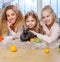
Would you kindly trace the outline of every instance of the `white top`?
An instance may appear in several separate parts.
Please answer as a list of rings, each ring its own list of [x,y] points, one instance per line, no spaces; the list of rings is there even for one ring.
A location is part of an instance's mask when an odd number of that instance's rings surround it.
[[[49,35],[45,35],[38,33],[34,32],[36,31],[30,31],[33,33],[36,35],[37,35],[37,37],[41,39],[41,40],[49,43],[53,42],[57,40],[60,34],[60,29],[58,24],[56,23],[54,23],[50,30],[48,31],[50,31],[50,35],[48,36]],[[47,31],[46,30],[46,32],[47,32]]]
[[[50,30],[50,36],[39,34],[38,37],[42,39],[42,40],[47,42],[50,43],[57,40],[59,36],[60,30],[59,25],[56,23],[54,23]]]
[[[19,37],[20,35],[20,31],[16,32],[15,32],[12,30],[11,29],[9,26],[8,29],[10,33],[9,34],[13,37],[14,36]]]
[[[11,31],[11,28],[8,28],[10,33],[8,34],[12,36],[17,34],[16,33],[16,31],[15,33],[12,29]]]
[[[16,38],[16,39],[20,37],[20,32],[17,32],[17,33],[10,29],[12,28],[8,27],[9,32],[9,36],[3,36],[4,38],[3,43],[5,44],[9,42]],[[15,35],[15,38],[14,37]]]

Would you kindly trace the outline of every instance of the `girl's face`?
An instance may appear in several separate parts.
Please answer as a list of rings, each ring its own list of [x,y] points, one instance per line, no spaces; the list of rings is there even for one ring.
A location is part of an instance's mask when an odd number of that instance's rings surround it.
[[[6,11],[7,19],[9,23],[11,23],[12,26],[15,22],[17,17],[17,16],[15,12],[11,9],[10,9]]]
[[[50,11],[46,11],[46,10],[42,12],[42,19],[46,25],[50,25],[53,21],[53,17],[51,13],[48,12]]]
[[[32,16],[28,16],[28,18],[26,20],[26,24],[29,29],[34,29],[34,28],[36,25],[36,21]]]

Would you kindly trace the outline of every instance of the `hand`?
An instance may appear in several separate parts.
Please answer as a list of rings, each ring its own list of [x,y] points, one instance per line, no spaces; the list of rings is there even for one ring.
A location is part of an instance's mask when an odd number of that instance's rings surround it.
[[[10,22],[7,22],[8,27],[15,25]]]
[[[45,25],[46,24],[42,21],[40,21],[40,24],[43,28]]]
[[[15,34],[14,36],[13,34],[13,39],[17,39],[21,36],[19,34]]]
[[[46,32],[46,35],[49,36],[50,36],[50,32]]]
[[[35,35],[39,34],[38,33],[34,31],[30,30],[30,32],[31,32]]]
[[[46,25],[43,27],[43,31],[45,32],[45,35],[50,36],[50,30],[48,29]]]
[[[11,25],[11,23],[9,22],[7,22],[7,26],[10,27]]]

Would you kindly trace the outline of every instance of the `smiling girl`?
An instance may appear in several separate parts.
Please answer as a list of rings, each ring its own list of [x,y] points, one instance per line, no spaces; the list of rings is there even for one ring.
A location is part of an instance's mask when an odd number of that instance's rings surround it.
[[[36,31],[34,32],[40,33],[41,32],[41,28],[40,21],[37,15],[34,11],[32,11],[28,12],[25,16],[25,25],[30,29],[28,30]]]

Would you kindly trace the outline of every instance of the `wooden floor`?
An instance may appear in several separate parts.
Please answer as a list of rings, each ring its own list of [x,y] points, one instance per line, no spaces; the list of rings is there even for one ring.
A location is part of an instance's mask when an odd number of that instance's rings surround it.
[[[32,49],[22,48],[18,48],[16,52],[11,52],[10,49],[4,49],[0,48],[0,62],[60,62],[60,54],[59,49],[50,49],[50,53],[48,54],[47,54],[43,51],[46,49],[38,49],[40,48],[36,49]]]
[[[32,48],[27,48],[19,47],[19,45],[16,52],[11,52],[8,46],[8,48],[0,48],[0,62],[60,62],[60,50],[57,48],[52,48],[48,49],[50,50],[50,53],[48,54],[45,53],[45,48],[38,48],[30,49]],[[18,45],[19,42],[15,43]],[[5,47],[6,47],[6,46],[5,45]]]

